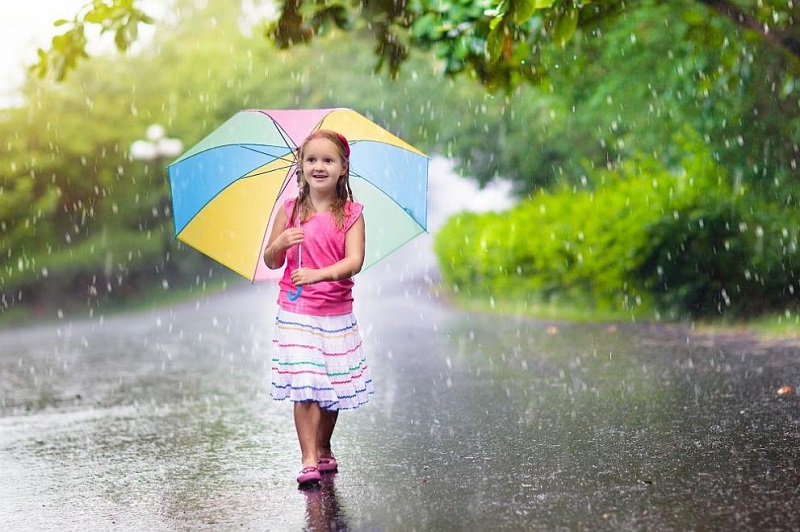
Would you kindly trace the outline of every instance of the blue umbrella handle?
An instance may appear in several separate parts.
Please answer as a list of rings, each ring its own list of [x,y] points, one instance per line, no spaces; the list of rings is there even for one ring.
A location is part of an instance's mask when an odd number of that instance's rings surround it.
[[[287,297],[290,301],[294,301],[298,299],[300,296],[302,292],[302,286],[299,286],[296,291],[289,290],[287,293]]]
[[[289,301],[296,301],[300,296],[302,292],[303,287],[299,286],[296,291],[288,290],[287,293],[287,297]],[[301,254],[302,247],[298,244],[298,267],[302,267],[302,252]]]

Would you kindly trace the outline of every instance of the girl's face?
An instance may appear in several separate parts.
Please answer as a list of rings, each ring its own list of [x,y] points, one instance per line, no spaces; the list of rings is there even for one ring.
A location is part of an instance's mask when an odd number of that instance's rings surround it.
[[[347,168],[346,164],[342,159],[337,146],[334,142],[324,138],[317,138],[307,142],[303,151],[302,168],[303,177],[310,187],[310,191],[325,194],[331,194],[335,193],[337,183],[340,178],[345,175]]]

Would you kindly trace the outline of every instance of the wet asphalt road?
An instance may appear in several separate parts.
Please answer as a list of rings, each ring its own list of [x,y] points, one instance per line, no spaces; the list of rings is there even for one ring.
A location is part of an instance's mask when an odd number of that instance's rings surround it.
[[[0,332],[0,530],[791,530],[800,528],[800,399],[775,396],[780,385],[799,385],[798,346],[790,342],[761,344],[745,336],[717,338],[689,334],[685,329],[636,325],[581,325],[468,314],[451,309],[431,291],[431,272],[423,238],[403,256],[360,276],[356,307],[378,393],[365,408],[342,414],[333,445],[342,469],[314,491],[298,491],[294,478],[300,462],[289,405],[268,399],[270,337],[275,308],[275,285],[243,285],[167,309],[124,316],[73,320]]]

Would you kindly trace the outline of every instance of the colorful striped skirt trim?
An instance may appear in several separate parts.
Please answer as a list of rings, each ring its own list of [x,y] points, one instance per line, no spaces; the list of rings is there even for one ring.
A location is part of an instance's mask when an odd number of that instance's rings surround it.
[[[316,401],[326,410],[337,410],[354,409],[368,402],[370,394],[374,393],[372,379],[362,347],[362,342],[355,317],[352,313],[338,316],[312,316],[293,313],[279,308],[274,330],[273,343],[271,397],[276,400],[289,400],[293,402]]]

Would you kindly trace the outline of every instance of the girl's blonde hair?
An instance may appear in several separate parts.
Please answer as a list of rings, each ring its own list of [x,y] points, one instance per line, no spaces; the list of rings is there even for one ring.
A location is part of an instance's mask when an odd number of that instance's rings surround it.
[[[344,175],[340,176],[336,185],[336,196],[331,211],[337,228],[343,229],[346,215],[345,206],[347,201],[353,201],[353,196],[349,181],[350,168],[349,161],[350,150],[346,138],[332,130],[320,129],[311,133],[297,149],[297,162],[298,166],[297,173],[298,195],[295,201],[290,220],[290,224],[295,225],[298,221],[302,224],[310,218],[314,211],[309,194],[309,186],[302,173],[302,163],[306,146],[311,140],[320,139],[325,139],[330,141],[336,146],[340,156],[346,167]]]

